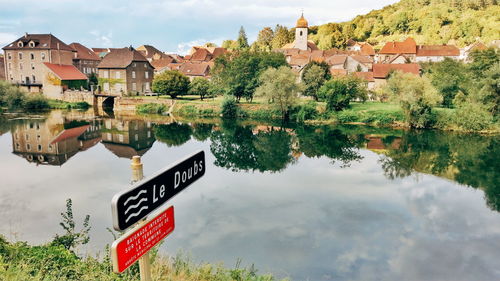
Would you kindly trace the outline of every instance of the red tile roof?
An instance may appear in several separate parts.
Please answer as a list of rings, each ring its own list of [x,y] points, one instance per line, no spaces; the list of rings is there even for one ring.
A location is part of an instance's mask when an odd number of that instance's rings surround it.
[[[405,40],[406,41],[400,42],[387,42],[384,46],[379,52],[379,54],[400,54],[398,53],[407,54],[416,54],[416,49],[417,51],[415,40],[410,37]]]
[[[73,65],[63,65],[55,64],[44,62],[44,65],[50,69],[59,79],[64,80],[87,80],[88,78],[86,75],[81,72]]]
[[[361,55],[369,56],[373,56],[375,55],[375,51],[373,47],[368,43],[362,42],[357,43],[361,45],[361,52],[360,50]]]
[[[71,43],[69,46],[73,48],[76,52],[76,59],[87,60],[99,61],[101,59],[100,58],[96,53],[79,43]]]
[[[347,70],[343,69],[332,69],[331,67],[330,71],[331,75],[335,77],[344,76],[346,76],[348,74]]]
[[[186,75],[187,76],[206,76],[208,75],[210,70],[210,66],[206,63],[197,63],[185,62],[180,66],[179,71]]]
[[[459,56],[460,54],[460,49],[453,45],[421,45],[417,47],[417,51],[416,55],[419,56]]]
[[[129,66],[133,62],[145,62],[149,64],[149,61],[138,51],[130,47],[126,47],[128,48],[113,49],[105,56],[99,64],[97,68],[125,68]]]
[[[51,34],[30,34],[26,33],[26,34],[3,48],[5,50],[30,49],[56,49],[62,50],[73,51],[73,49],[53,35]],[[29,42],[35,42],[35,47],[29,47]],[[19,41],[23,42],[23,47],[19,47],[18,44]]]
[[[329,65],[338,65],[343,64],[345,63],[347,59],[347,55],[334,55],[327,58],[326,61]]]
[[[157,54],[161,57],[164,55],[163,52],[162,52],[153,46],[149,45],[143,45],[136,48],[136,49],[143,54],[146,58],[151,59]]]
[[[190,56],[189,60],[198,61],[207,61],[211,60],[213,56],[212,55],[207,49],[203,48],[199,48]]]
[[[400,72],[408,73],[412,73],[416,75],[420,75],[420,66],[417,64],[373,64],[373,77],[377,79],[385,79],[391,70],[402,71]]]
[[[164,56],[166,57],[157,60],[153,60],[151,63],[153,67],[157,70],[167,67],[170,63],[174,62],[174,60],[173,58],[169,56]]]
[[[373,59],[372,58],[368,56],[358,55],[351,55],[351,59],[352,58],[357,61],[364,64],[368,64],[373,63]]]
[[[56,136],[54,140],[52,140],[51,144],[57,143],[68,139],[76,138],[83,134],[90,126],[91,125],[86,125],[82,126],[64,130]]]
[[[354,75],[359,78],[361,78],[369,82],[373,82],[374,81],[374,77],[373,72],[355,72]]]

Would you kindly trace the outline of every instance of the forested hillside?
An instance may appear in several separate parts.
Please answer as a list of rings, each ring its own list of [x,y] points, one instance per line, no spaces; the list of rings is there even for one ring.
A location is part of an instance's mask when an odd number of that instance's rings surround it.
[[[365,15],[361,15],[348,22],[334,23],[311,27],[310,39],[316,42],[321,49],[338,48],[344,47],[347,39],[352,38],[359,41],[367,41],[375,45],[380,45],[387,41],[400,40],[410,36],[414,37],[419,44],[438,44],[453,43],[461,47],[474,42],[477,38],[486,43],[496,39],[500,39],[500,6],[498,0],[404,0],[379,10],[375,10]]]

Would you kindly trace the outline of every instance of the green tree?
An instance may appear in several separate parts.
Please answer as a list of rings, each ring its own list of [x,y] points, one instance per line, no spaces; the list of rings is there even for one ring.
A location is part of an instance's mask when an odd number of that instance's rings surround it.
[[[279,25],[278,24],[275,28],[274,32],[274,36],[271,42],[272,49],[278,49],[282,48],[285,44],[291,43],[293,40],[293,38],[290,33],[287,27]]]
[[[234,96],[238,102],[239,102],[242,97],[252,101],[255,90],[259,85],[259,77],[262,72],[269,67],[273,67],[276,68],[283,65],[287,65],[284,55],[280,53],[270,52],[251,52],[246,51],[233,55],[232,54],[221,56],[216,59],[213,73],[213,79],[222,90],[226,94]]]
[[[348,107],[351,101],[358,98],[362,100],[366,100],[367,96],[367,86],[365,81],[359,78],[352,76],[334,78],[328,81],[319,89],[318,94],[319,97],[326,100],[328,110],[340,111]]]
[[[186,95],[189,89],[189,78],[180,72],[173,70],[171,71],[166,71],[155,76],[153,80],[152,90],[157,93],[166,95],[170,95],[174,99],[178,96],[182,95]]]
[[[434,115],[431,108],[442,102],[442,97],[432,85],[429,79],[425,77],[420,77],[410,73],[404,73],[397,71],[395,71],[388,80],[384,90],[389,93],[391,99],[399,103],[405,115],[405,119],[412,128],[427,128],[431,126],[435,120]]]
[[[322,62],[318,62],[314,61],[309,63],[304,67],[302,81],[304,85],[304,95],[313,97],[318,102],[318,90],[323,86],[325,82],[331,79],[331,76],[328,63]]]
[[[240,50],[244,50],[249,48],[248,38],[244,29],[242,25],[240,28],[238,37],[236,41],[237,43],[237,47],[236,49]]]
[[[232,40],[224,40],[221,46],[222,48],[229,49],[233,49],[233,45],[234,46],[236,41]]]
[[[466,88],[470,83],[467,67],[462,63],[447,57],[444,61],[431,65],[426,75],[430,78],[433,85],[441,94],[443,97],[443,105],[447,107],[453,107],[453,101],[458,92],[466,92]]]
[[[470,54],[472,61],[470,65],[470,69],[475,78],[479,78],[484,77],[486,71],[491,68],[491,67],[500,63],[500,52],[492,47],[488,49],[483,51],[475,51]]]
[[[293,105],[295,105],[298,99],[299,86],[296,82],[296,76],[290,68],[286,66],[282,66],[278,68],[269,68],[263,72],[259,79],[261,84],[257,90],[256,95],[263,96],[270,100],[277,106],[281,113],[283,120],[287,120],[289,116],[289,112]]]
[[[173,146],[179,146],[185,143],[190,140],[192,132],[192,128],[187,124],[175,123],[165,125],[161,124],[162,125],[155,125],[153,129],[155,137],[158,141],[165,143],[170,147]]]
[[[207,95],[211,94],[210,93],[210,81],[204,78],[200,77],[195,77],[191,82],[189,86],[189,92],[188,90],[189,95],[199,95],[202,101]]]
[[[261,51],[265,51],[267,52],[272,50],[272,41],[274,37],[274,32],[270,27],[266,27],[259,31],[259,33],[256,42],[255,42],[257,50]]]

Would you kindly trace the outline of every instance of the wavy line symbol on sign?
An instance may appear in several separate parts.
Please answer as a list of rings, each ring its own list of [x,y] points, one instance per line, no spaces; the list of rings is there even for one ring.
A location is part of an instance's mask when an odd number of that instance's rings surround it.
[[[127,218],[125,221],[127,223],[130,219],[139,215],[143,210],[147,210],[148,208],[147,206],[143,206],[138,212],[134,213],[133,213],[128,217]]]
[[[146,202],[148,201],[147,198],[143,198],[136,203],[136,204],[129,206],[125,212],[125,214],[126,214],[131,210],[136,208],[141,205],[142,202]]]
[[[124,206],[126,206],[129,202],[130,201],[136,200],[139,196],[145,193],[147,193],[147,191],[143,189],[144,190],[142,190],[137,194],[136,195],[129,198],[125,201]]]

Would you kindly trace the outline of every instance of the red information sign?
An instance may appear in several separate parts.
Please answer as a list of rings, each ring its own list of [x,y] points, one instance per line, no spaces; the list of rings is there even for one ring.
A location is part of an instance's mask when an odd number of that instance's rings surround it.
[[[175,226],[174,217],[174,207],[171,206],[154,218],[148,221],[143,225],[128,232],[121,237],[112,244],[111,251],[114,272],[121,273],[129,267],[174,230]]]

